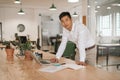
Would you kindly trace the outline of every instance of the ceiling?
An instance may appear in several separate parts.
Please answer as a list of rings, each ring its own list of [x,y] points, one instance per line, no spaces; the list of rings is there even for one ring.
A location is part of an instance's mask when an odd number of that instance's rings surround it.
[[[105,6],[106,5],[110,4],[110,5],[114,3],[120,3],[120,0],[95,0],[98,2],[97,5]]]
[[[22,7],[25,8],[32,8],[39,9],[41,11],[46,12],[50,12],[49,9],[50,6],[51,8],[51,4],[54,3],[57,8],[57,11],[56,12],[64,11],[65,10],[69,10],[77,6],[81,6],[81,2],[81,0],[80,1],[80,2],[76,3],[68,3],[67,0],[21,0],[22,2]],[[14,4],[14,0],[0,0],[0,6],[13,7],[20,7],[20,5],[16,4]]]
[[[82,0],[81,0],[77,3],[68,3],[67,0],[21,0],[22,2],[22,7],[25,8],[32,8],[39,9],[39,11],[46,12],[44,13],[49,12],[50,12],[49,9],[49,8],[53,2],[57,8],[57,11],[54,11],[57,13],[62,11],[66,11],[76,8],[74,7],[79,7],[77,6],[81,7],[82,3]],[[20,8],[21,6],[17,4],[14,4],[14,0],[0,0],[0,6],[9,7],[16,7]],[[101,5],[102,4],[103,5],[107,3],[109,3],[115,1],[120,1],[120,0],[95,0],[99,3],[96,4]],[[91,1],[93,0],[88,0]]]

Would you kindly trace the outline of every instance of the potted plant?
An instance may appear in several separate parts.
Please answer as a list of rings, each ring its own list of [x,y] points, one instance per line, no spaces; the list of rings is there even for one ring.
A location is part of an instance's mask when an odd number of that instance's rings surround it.
[[[13,60],[14,58],[13,53],[14,55],[14,48],[11,47],[11,41],[6,41],[2,43],[4,44],[2,45],[6,45],[5,51],[6,51],[7,56],[7,60]]]
[[[32,50],[31,52],[32,47],[30,42],[28,41],[25,43],[21,43],[20,45],[20,49],[23,50],[25,56],[25,60],[32,60],[33,59],[31,55]]]

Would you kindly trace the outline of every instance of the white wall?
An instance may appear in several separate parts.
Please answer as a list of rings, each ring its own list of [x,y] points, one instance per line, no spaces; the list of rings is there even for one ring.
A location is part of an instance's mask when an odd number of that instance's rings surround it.
[[[37,31],[38,24],[40,27],[40,32],[43,27],[47,27],[50,33],[49,36],[55,36],[57,34],[62,33],[62,30],[59,21],[59,14],[54,14],[54,13],[49,15],[51,19],[52,17],[53,21],[50,21],[50,19],[44,20],[43,19],[43,18],[39,16],[40,12],[42,15],[42,11],[38,10],[40,9],[27,8],[23,8],[23,10],[24,10],[26,14],[24,15],[18,15],[17,13],[19,10],[19,8],[7,7],[2,6],[1,8],[0,6],[0,22],[2,22],[3,32],[3,39],[6,40],[13,40],[15,39],[14,34],[17,33],[19,34],[17,35],[30,35],[30,39],[33,40],[37,40],[38,33],[37,35],[38,29]],[[81,12],[81,7],[77,6],[75,10],[74,9],[70,10],[71,15],[72,15],[74,11],[78,11],[77,12],[79,15],[79,17],[75,18],[72,19],[74,20],[80,20],[78,21],[82,22],[82,16],[81,18],[82,14],[81,16],[82,10]],[[24,24],[25,26],[25,31],[23,32],[19,32],[17,29],[17,25],[19,24]],[[41,31],[40,34],[40,39],[42,38],[41,35]],[[44,13],[43,15],[45,15]],[[41,42],[40,43],[41,45]]]
[[[42,30],[43,32],[47,32],[49,34],[47,35],[48,37],[52,36],[56,36],[56,34],[60,34],[60,24],[58,18],[59,17],[55,15],[54,17],[50,16],[42,16]],[[56,17],[55,18],[55,16],[56,16]],[[57,19],[56,20],[56,18],[57,18]],[[61,26],[61,28],[62,28],[62,27]]]
[[[38,24],[36,16],[35,11],[36,10],[32,9],[27,8],[29,9],[24,9],[24,10],[26,14],[27,15],[18,15],[17,13],[19,10],[19,8],[11,8],[1,7],[0,10],[0,22],[2,22],[3,32],[3,39],[6,40],[11,40],[15,39],[14,36],[15,33],[18,33],[18,35],[23,35],[27,36],[25,35],[30,35],[30,39],[32,40],[36,40],[37,38],[37,28]],[[17,25],[19,24],[24,24],[25,26],[25,31],[23,32],[19,32],[17,29]]]

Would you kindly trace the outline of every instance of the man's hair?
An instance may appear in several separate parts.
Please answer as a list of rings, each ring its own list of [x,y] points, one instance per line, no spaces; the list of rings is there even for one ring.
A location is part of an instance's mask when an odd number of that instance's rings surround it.
[[[62,17],[63,19],[64,16],[68,16],[71,20],[71,16],[69,12],[62,12],[59,16],[60,21]]]

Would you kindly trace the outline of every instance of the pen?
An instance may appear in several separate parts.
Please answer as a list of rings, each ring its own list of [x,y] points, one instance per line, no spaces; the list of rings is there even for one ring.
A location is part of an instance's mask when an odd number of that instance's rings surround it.
[[[60,63],[60,65],[63,65],[67,63],[65,63]]]
[[[52,65],[57,66],[58,66],[66,64],[67,63],[57,63]]]

